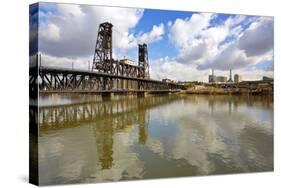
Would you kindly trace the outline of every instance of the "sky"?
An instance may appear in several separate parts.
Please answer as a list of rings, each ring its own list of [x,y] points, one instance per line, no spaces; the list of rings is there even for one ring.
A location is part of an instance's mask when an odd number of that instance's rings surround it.
[[[93,60],[95,46],[99,24],[103,22],[111,22],[113,26],[113,59],[129,58],[137,63],[138,55],[137,43],[147,43],[151,78],[160,80],[166,78],[178,81],[208,81],[208,76],[213,68],[216,75],[228,76],[231,68],[233,74],[240,74],[243,80],[256,80],[266,76],[273,77],[274,62],[273,53],[273,33],[274,21],[273,17],[252,16],[214,13],[207,13],[163,10],[128,8],[95,6],[71,4],[40,3],[38,7],[30,8],[30,42],[31,46],[30,55],[38,51],[42,54],[42,65],[66,68],[71,68],[73,63],[75,69],[88,69]],[[32,48],[38,37],[38,48]],[[38,36],[35,34],[38,27]]]

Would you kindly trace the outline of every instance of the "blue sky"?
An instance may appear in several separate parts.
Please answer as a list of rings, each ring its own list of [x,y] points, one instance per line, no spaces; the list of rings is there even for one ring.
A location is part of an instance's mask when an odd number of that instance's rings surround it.
[[[177,80],[193,80],[206,81],[208,75],[211,69],[215,69],[217,74],[227,75],[229,68],[240,74],[246,79],[257,79],[264,75],[273,76],[273,18],[269,17],[250,16],[192,12],[145,9],[122,8],[114,7],[99,7],[84,5],[68,4],[40,3],[39,10],[39,50],[45,57],[45,64],[52,66],[69,66],[73,60],[80,69],[87,67],[89,60],[92,61],[98,26],[100,22],[108,21],[114,24],[113,36],[114,58],[119,59],[125,56],[136,61],[137,61],[137,44],[144,42],[148,44],[148,52],[152,77],[156,79],[160,79],[168,77]],[[37,11],[30,11],[34,15]]]
[[[144,11],[144,14],[142,18],[139,23],[138,23],[134,29],[134,32],[142,31],[145,32],[149,32],[153,26],[153,25],[163,23],[168,23],[168,22],[176,19],[179,18],[185,19],[191,16],[192,14],[191,12],[175,11],[155,10],[148,9]],[[162,40],[156,43],[152,43],[149,47],[150,52],[149,54],[152,59],[160,58],[163,57],[167,56],[172,57],[176,55],[176,48],[172,45],[170,44],[168,39],[168,35],[164,35]]]

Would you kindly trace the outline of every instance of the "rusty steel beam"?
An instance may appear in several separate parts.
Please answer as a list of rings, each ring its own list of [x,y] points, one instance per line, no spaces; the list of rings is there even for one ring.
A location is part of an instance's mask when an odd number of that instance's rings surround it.
[[[97,72],[82,71],[78,70],[59,69],[40,67],[39,70],[39,78],[38,83],[40,91],[63,91],[61,92],[70,91],[92,91],[106,91],[104,90],[113,91],[124,90],[141,91],[170,90],[174,90],[181,89],[182,86],[174,83],[169,83],[156,80],[147,79],[134,77],[122,76],[115,75]],[[31,84],[35,82],[37,83],[37,79],[32,77],[29,79],[33,82]]]

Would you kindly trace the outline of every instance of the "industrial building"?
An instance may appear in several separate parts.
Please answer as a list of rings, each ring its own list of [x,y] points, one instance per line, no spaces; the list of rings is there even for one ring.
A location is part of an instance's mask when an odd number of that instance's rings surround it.
[[[242,80],[242,76],[237,74],[235,74],[234,77],[234,82],[237,83],[241,82]]]
[[[175,81],[171,79],[166,78],[161,80],[163,81],[161,82],[171,83],[175,83]]]
[[[232,70],[230,70],[230,73],[229,78],[228,80],[226,76],[216,76],[214,73],[214,69],[212,69],[212,73],[213,74],[209,75],[209,83],[220,83],[233,82],[232,77]]]
[[[264,81],[273,81],[273,78],[265,76],[263,76],[262,79]]]
[[[216,81],[216,76],[214,74],[214,69],[212,69],[212,73],[213,74],[209,75],[209,83],[215,83]]]
[[[227,77],[225,76],[217,76],[216,78],[216,82],[223,83],[227,82]]]

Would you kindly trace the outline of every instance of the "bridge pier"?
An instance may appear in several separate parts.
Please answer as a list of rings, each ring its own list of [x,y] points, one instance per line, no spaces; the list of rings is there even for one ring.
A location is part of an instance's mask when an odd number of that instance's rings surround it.
[[[101,94],[103,100],[111,100],[111,99],[114,95],[114,93],[110,92],[105,92]]]
[[[139,98],[144,97],[145,97],[149,95],[149,93],[145,91],[141,92],[137,92],[137,97],[141,97]]]

